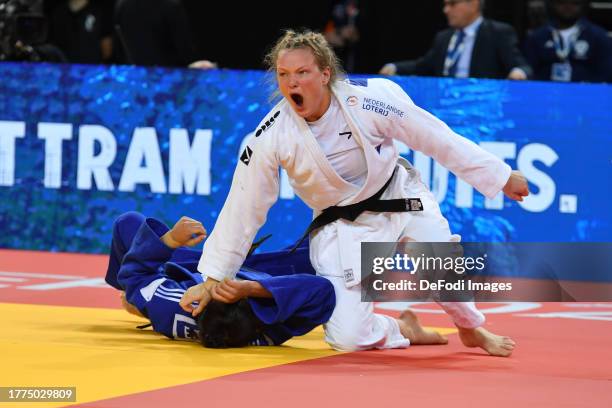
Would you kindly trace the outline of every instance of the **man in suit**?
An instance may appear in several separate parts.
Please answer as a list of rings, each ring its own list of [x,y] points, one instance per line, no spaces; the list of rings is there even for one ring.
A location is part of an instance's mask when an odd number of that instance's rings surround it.
[[[387,75],[407,75],[440,76],[463,78],[469,77],[525,80],[530,76],[532,71],[519,50],[517,37],[513,28],[507,24],[483,18],[482,11],[484,0],[444,0],[444,9],[450,28],[442,31],[436,35],[433,46],[426,55],[416,60],[401,61],[387,64],[380,70],[380,74]]]

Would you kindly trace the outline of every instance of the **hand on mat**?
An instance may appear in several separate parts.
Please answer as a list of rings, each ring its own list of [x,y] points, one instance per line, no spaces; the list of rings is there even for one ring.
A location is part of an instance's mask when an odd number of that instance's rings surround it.
[[[189,217],[183,216],[168,232],[161,237],[162,242],[167,246],[171,248],[177,248],[181,246],[192,246],[196,245],[205,239],[207,235],[206,229],[203,227],[202,223]]]
[[[213,299],[224,303],[235,303],[241,299],[249,296],[250,292],[250,287],[253,282],[249,281],[224,280],[213,288],[211,292]]]
[[[517,171],[512,171],[511,175],[503,189],[504,194],[513,200],[519,201],[523,201],[523,197],[529,196],[528,184],[526,179],[521,172]]]
[[[191,313],[194,317],[201,313],[212,298],[211,291],[218,283],[216,280],[209,278],[206,282],[190,287],[183,295],[179,303],[182,309]],[[199,304],[195,307],[192,305],[195,301]]]

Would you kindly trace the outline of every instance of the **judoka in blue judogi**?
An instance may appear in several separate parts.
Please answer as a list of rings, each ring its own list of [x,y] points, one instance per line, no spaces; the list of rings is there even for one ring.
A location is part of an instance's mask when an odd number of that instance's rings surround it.
[[[152,323],[153,330],[172,339],[200,341],[206,347],[235,347],[249,345],[280,345],[292,337],[305,334],[329,319],[335,306],[335,298],[333,286],[326,278],[316,276],[309,260],[307,244],[292,253],[284,250],[248,256],[236,278],[244,282],[228,282],[227,291],[221,290],[215,294],[217,298],[236,301],[244,287],[252,288],[248,296],[233,303],[214,301],[206,307],[205,311],[195,318],[179,306],[179,301],[187,288],[203,281],[202,275],[196,270],[201,253],[183,246],[173,249],[164,242],[180,243],[172,240],[172,231],[179,227],[182,219],[171,229],[162,222],[135,212],[128,212],[118,217],[114,224],[109,263],[105,281],[118,290],[125,291],[125,300]],[[185,239],[182,243],[200,241],[205,237],[198,233],[191,240]],[[190,225],[200,224],[198,228],[204,231],[200,223],[192,219]]]

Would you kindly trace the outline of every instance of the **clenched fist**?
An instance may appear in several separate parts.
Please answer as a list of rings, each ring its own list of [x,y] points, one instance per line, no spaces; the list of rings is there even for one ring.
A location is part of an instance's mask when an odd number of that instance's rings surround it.
[[[183,216],[168,232],[161,237],[162,242],[167,246],[174,249],[183,246],[194,246],[206,239],[207,233],[201,222],[185,216]]]

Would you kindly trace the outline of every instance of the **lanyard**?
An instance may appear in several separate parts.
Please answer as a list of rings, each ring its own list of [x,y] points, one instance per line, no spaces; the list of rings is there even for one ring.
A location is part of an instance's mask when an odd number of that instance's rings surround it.
[[[452,68],[457,64],[459,59],[462,54],[465,47],[465,39],[466,35],[464,31],[458,31],[454,33],[454,34],[450,42],[446,58],[444,64],[444,75],[448,76]]]
[[[552,34],[555,51],[558,58],[563,61],[567,60],[569,55],[574,47],[581,33],[581,27],[578,26],[576,30],[573,34],[569,36],[567,41],[565,43],[559,31],[560,30],[552,29]]]

